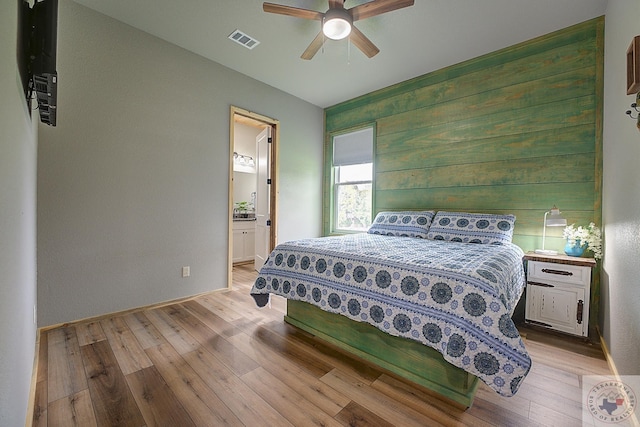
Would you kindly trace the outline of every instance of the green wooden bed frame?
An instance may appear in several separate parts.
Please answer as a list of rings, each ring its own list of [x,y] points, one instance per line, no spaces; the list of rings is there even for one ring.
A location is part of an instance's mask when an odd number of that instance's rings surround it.
[[[369,324],[355,321],[341,315],[326,312],[306,302],[287,300],[287,313],[285,321],[334,345],[414,383],[433,391],[466,407],[471,407],[478,384],[478,377],[448,363],[439,352],[418,342],[387,334]]]

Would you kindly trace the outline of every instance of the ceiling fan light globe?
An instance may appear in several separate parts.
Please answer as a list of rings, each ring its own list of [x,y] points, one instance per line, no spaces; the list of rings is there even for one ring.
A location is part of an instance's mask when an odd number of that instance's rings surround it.
[[[335,40],[339,40],[343,39],[349,35],[351,31],[352,19],[351,15],[345,9],[329,9],[324,16],[322,30],[326,37]]]
[[[339,40],[343,39],[349,35],[351,31],[351,24],[346,20],[342,18],[332,18],[325,21],[323,25],[323,32],[326,37],[335,40]]]

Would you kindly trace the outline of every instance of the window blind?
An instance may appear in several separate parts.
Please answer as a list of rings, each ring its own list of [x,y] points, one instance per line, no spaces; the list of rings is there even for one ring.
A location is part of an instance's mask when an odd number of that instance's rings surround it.
[[[369,163],[373,163],[373,127],[369,127],[364,129],[336,136],[333,137],[333,166],[342,166]]]

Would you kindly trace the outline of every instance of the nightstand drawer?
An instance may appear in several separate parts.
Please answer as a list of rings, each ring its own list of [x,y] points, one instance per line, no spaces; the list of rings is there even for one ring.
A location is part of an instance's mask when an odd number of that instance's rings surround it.
[[[534,281],[539,280],[545,283],[550,281],[554,282],[563,283],[586,286],[590,285],[591,272],[591,268],[587,267],[564,264],[533,261],[528,261],[528,281]]]

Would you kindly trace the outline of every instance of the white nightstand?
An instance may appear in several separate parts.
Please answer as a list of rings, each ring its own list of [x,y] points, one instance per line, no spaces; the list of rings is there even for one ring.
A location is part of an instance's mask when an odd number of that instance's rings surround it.
[[[589,312],[590,292],[592,268],[596,265],[595,259],[560,255],[554,256],[542,255],[530,252],[525,255],[524,259],[527,263],[527,277],[525,319],[528,323],[571,334],[586,337],[589,331]]]

